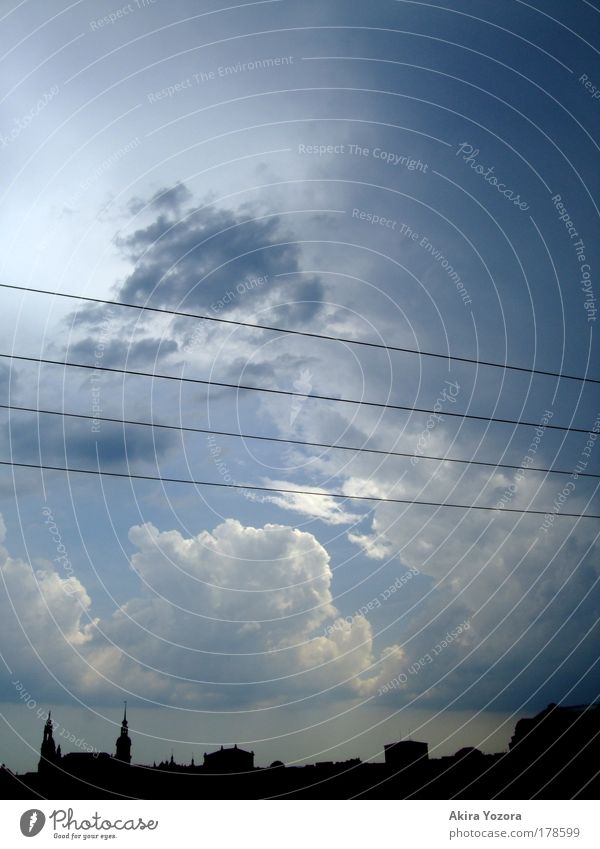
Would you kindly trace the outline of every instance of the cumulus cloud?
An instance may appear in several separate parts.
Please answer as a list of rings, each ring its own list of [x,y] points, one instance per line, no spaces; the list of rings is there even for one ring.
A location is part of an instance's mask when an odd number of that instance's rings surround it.
[[[234,705],[270,704],[326,691],[348,698],[369,696],[396,669],[402,651],[394,644],[377,654],[369,621],[361,615],[341,619],[332,599],[329,555],[313,535],[287,526],[268,524],[261,528],[247,527],[230,518],[214,529],[187,538],[177,530],[160,531],[149,523],[132,527],[129,536],[135,548],[130,565],[140,580],[140,592],[107,617],[91,619],[91,599],[77,578],[64,579],[53,569],[35,573],[25,562],[12,560],[4,551],[1,569],[7,588],[2,605],[13,605],[26,632],[43,650],[58,678],[79,689],[80,695],[101,695],[112,683],[143,697],[176,703]],[[18,663],[32,667],[25,650]]]
[[[164,600],[184,605],[192,598],[195,602],[193,613],[231,622],[268,622],[272,629],[274,621],[284,623],[281,634],[290,642],[316,627],[336,610],[331,606],[329,555],[312,535],[286,526],[269,524],[262,528],[244,527],[238,520],[228,519],[211,533],[205,531],[192,538],[185,538],[177,531],[160,532],[150,524],[133,527],[129,533],[130,540],[138,549],[131,559],[133,570]]]
[[[6,661],[15,674],[23,677],[34,668],[36,654],[68,687],[74,683],[72,663],[77,660],[77,652],[85,651],[93,642],[96,622],[91,616],[91,599],[82,583],[74,575],[62,574],[49,562],[48,568],[36,569],[23,559],[11,557],[4,546],[0,544],[0,641]],[[0,543],[4,543],[6,528],[0,515]]]
[[[130,539],[138,549],[132,558],[132,566],[144,583],[144,593],[124,606],[107,625],[108,633],[118,637],[118,643],[136,647],[142,660],[170,670],[176,643],[178,656],[174,666],[181,675],[197,680],[206,675],[214,684],[246,684],[253,698],[263,702],[275,698],[337,687],[340,694],[358,695],[373,687],[381,670],[373,648],[373,636],[368,620],[356,615],[342,629],[329,627],[339,614],[331,598],[331,572],[328,554],[313,535],[287,526],[269,524],[261,528],[245,527],[231,518],[210,532],[204,532],[187,539],[177,531],[160,532],[150,524],[131,528]],[[194,686],[178,687],[179,696],[189,698]],[[239,690],[229,698],[245,701],[249,695]]]

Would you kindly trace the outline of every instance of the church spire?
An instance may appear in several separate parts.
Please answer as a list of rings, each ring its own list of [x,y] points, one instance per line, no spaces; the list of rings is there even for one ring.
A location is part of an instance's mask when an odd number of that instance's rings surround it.
[[[40,759],[38,765],[38,772],[44,772],[48,771],[60,756],[57,752],[55,742],[53,738],[53,724],[51,718],[51,711],[49,711],[45,726],[44,724],[43,738],[40,750]]]
[[[127,704],[125,700],[124,705],[124,713],[122,722],[120,735],[117,739],[116,744],[116,751],[115,758],[126,763],[131,763],[131,740],[128,734],[128,726],[126,710]]]

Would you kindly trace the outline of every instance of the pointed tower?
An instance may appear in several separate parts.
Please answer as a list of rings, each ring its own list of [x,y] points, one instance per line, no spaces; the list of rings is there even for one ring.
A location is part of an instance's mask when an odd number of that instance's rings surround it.
[[[51,718],[51,711],[49,711],[47,720],[44,727],[43,738],[40,751],[41,756],[38,765],[38,771],[43,773],[51,770],[53,766],[57,761],[60,756],[57,753],[54,739],[53,738],[53,726]]]
[[[128,734],[128,724],[126,714],[126,701],[124,704],[124,714],[119,738],[116,741],[116,753],[115,758],[125,763],[131,763],[131,740]]]

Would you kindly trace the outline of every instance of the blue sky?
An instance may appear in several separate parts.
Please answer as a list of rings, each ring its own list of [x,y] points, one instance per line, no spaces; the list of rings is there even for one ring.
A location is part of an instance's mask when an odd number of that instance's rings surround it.
[[[2,359],[0,373],[2,404],[407,453],[406,458],[0,410],[1,460],[307,491],[303,496],[1,467],[1,509],[2,760],[22,770],[33,767],[42,723],[36,711],[51,706],[63,728],[111,752],[122,699],[129,700],[135,759],[143,762],[239,742],[256,750],[258,762],[380,757],[383,744],[411,733],[443,754],[471,744],[492,752],[505,747],[516,718],[554,701],[587,702],[597,697],[598,521],[560,516],[598,512],[597,479],[424,459],[421,454],[512,465],[600,473],[595,438],[600,407],[596,384],[194,319],[2,289],[2,353],[437,410],[439,418],[420,413]],[[5,31],[0,123],[3,255],[0,282],[579,376],[599,377],[596,324],[600,52],[591,35],[600,13],[591,3],[458,1],[449,5],[385,0],[367,4],[281,0],[226,6],[202,2],[53,2],[1,3],[0,27]],[[321,497],[316,492],[516,508],[560,513],[544,527],[544,516]],[[540,423],[537,428],[448,416],[451,412]]]

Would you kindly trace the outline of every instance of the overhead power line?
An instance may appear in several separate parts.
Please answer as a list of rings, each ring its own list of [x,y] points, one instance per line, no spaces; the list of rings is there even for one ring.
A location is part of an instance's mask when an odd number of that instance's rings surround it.
[[[266,331],[286,334],[378,349],[390,352],[406,353],[420,356],[495,368],[576,381],[600,384],[600,379],[591,377],[574,375],[548,370],[539,369],[436,352],[425,351],[418,349],[364,340],[360,340],[313,332],[280,327],[176,310],[72,294],[52,291],[39,288],[19,286],[12,284],[1,283],[0,287],[25,292],[138,310],[230,325]]]
[[[419,454],[358,446],[352,446],[335,443],[325,443],[270,436],[252,434],[154,422],[110,417],[6,404],[0,404],[0,409],[23,412],[95,421],[131,426],[139,426],[193,433],[261,441],[306,447],[341,450],[358,453],[365,453],[390,457],[412,458],[417,457],[421,460],[435,461],[487,467],[499,469],[521,470],[549,474],[572,475],[573,471],[512,464],[487,462],[474,460]],[[578,477],[600,478],[600,474],[579,472]]]
[[[280,494],[290,494],[384,503],[391,503],[455,509],[488,511],[520,514],[547,515],[548,511],[539,510],[460,504],[449,502],[439,502],[372,496],[351,495],[340,493],[263,486],[210,481],[105,471],[98,469],[84,469],[52,465],[25,463],[0,459],[0,465],[48,471],[55,471],[79,474],[111,477],[134,480],[154,481],[164,483],[189,484],[197,486],[241,490],[247,490]],[[568,513],[555,513],[556,517],[583,519],[600,519],[600,515]]]
[[[441,414],[440,411],[408,405],[403,405],[357,399],[351,399],[332,396],[269,388],[243,384],[179,376],[113,367],[12,354],[0,353],[0,358],[97,371],[186,383],[205,386],[256,392],[291,397],[297,397],[348,404],[359,406],[431,414]],[[480,421],[525,426],[540,427],[538,422],[486,416],[444,410],[443,416]],[[545,424],[544,428],[560,431],[589,434],[589,429],[549,424]]]

